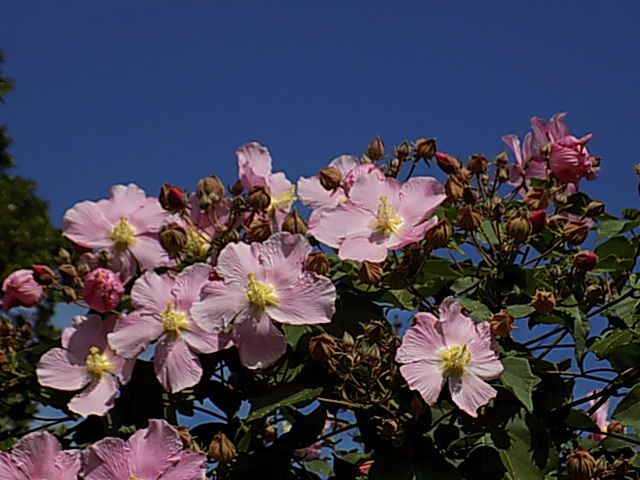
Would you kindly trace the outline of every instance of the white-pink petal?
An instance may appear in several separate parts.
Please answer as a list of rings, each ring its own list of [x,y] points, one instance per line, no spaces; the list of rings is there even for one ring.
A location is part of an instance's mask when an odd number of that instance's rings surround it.
[[[116,377],[110,374],[106,374],[99,380],[95,379],[81,392],[75,395],[68,403],[68,408],[72,411],[82,416],[96,415],[101,416],[107,413],[114,405],[114,400],[118,390],[118,383]]]
[[[202,368],[196,354],[190,350],[188,346],[182,338],[178,337],[176,340],[163,339],[156,346],[154,356],[154,365],[156,376],[165,389],[174,393],[193,386],[198,383],[202,375]]]
[[[233,333],[233,338],[234,344],[238,347],[240,359],[243,365],[251,369],[263,368],[272,364],[280,358],[286,351],[286,339],[282,333],[273,324],[267,315],[263,315],[258,319],[248,316],[235,326]]]
[[[477,417],[477,409],[482,406],[487,404],[489,400],[497,395],[497,391],[490,385],[472,373],[467,373],[460,377],[449,377],[448,381],[450,393],[455,404],[464,412],[475,418]]]
[[[445,380],[436,360],[421,360],[419,361],[406,364],[400,366],[400,371],[410,388],[417,391],[428,405],[432,405],[436,403]]]
[[[336,291],[330,279],[310,273],[303,275],[293,282],[286,289],[277,291],[278,300],[275,305],[267,307],[266,312],[272,319],[285,324],[298,325],[328,323],[335,312]]]

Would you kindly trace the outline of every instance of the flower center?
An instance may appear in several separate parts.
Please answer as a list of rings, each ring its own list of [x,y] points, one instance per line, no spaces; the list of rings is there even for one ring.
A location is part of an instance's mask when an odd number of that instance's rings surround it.
[[[248,274],[249,283],[246,290],[246,298],[252,307],[259,312],[263,312],[267,306],[275,305],[277,300],[274,288],[270,285],[255,280],[255,273],[252,272]]]
[[[114,246],[118,249],[123,250],[132,246],[135,242],[135,230],[128,222],[128,218],[123,216],[119,221],[112,229],[110,238],[114,241]]]
[[[100,352],[99,348],[96,346],[90,346],[89,353],[85,360],[85,367],[89,373],[99,379],[103,377],[105,373],[109,373],[113,367],[111,362],[105,354]]]
[[[296,199],[295,190],[295,186],[292,185],[289,190],[280,193],[276,195],[271,197],[271,202],[267,210],[267,212],[271,215],[275,214],[275,210],[287,210],[293,203]]]
[[[455,346],[448,347],[440,351],[439,355],[440,359],[440,366],[445,376],[462,376],[464,373],[467,366],[471,360],[471,354],[466,345],[453,345]]]
[[[209,248],[209,243],[206,238],[195,229],[193,227],[189,226],[187,230],[187,242],[185,248],[187,255],[193,258],[200,257],[208,253]]]
[[[390,205],[387,196],[383,195],[379,198],[380,202],[376,213],[376,217],[373,225],[373,229],[380,234],[387,236],[397,233],[403,221],[398,215],[394,207]]]
[[[186,313],[174,310],[175,306],[174,303],[169,301],[164,312],[160,316],[164,331],[173,338],[178,337],[181,331],[188,330],[189,328],[189,324]]]

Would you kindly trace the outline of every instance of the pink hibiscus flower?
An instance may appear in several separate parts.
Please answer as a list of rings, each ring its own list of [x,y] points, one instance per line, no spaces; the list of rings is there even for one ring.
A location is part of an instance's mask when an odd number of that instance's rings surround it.
[[[199,298],[200,290],[207,281],[211,272],[211,265],[199,263],[186,268],[174,278],[168,275],[159,275],[154,272],[147,272],[134,283],[131,294],[134,311],[118,320],[113,332],[108,335],[108,342],[118,355],[129,358],[134,358],[146,348],[151,342],[159,339],[154,351],[154,362],[156,375],[161,384],[169,391],[176,392],[197,384],[202,374],[202,369],[196,353],[211,353],[219,349],[219,337],[217,333],[208,333],[193,322],[189,310],[193,302]]]
[[[28,269],[23,269],[12,272],[4,281],[2,287],[4,295],[0,301],[0,308],[7,310],[16,306],[22,306],[31,307],[37,305],[43,294],[43,288],[35,281],[32,270]]]
[[[146,196],[144,191],[133,184],[112,186],[110,198],[97,201],[84,201],[76,204],[64,214],[62,227],[63,235],[79,246],[92,249],[109,251],[113,258],[112,268],[121,273],[123,281],[128,281],[135,273],[138,266],[142,270],[149,270],[167,261],[166,254],[158,242],[158,231],[168,214],[164,211],[156,198]]]
[[[85,480],[204,480],[206,472],[206,458],[204,454],[184,449],[178,431],[164,420],[151,419],[148,428],[136,431],[127,441],[117,438],[105,438],[87,448],[83,453]]]
[[[485,381],[498,378],[503,373],[503,367],[492,347],[492,340],[489,322],[478,323],[463,314],[460,305],[450,296],[442,302],[439,310],[440,319],[429,313],[418,313],[414,318],[414,322],[408,329],[396,354],[396,361],[401,364],[400,371],[410,388],[418,391],[428,405],[435,404],[444,385],[447,380],[453,402],[463,411],[473,417],[477,416],[476,410],[497,395],[497,391]]]
[[[509,182],[514,185],[528,184],[531,178],[546,179],[548,175],[545,162],[540,158],[532,158],[532,146],[533,136],[530,131],[525,136],[522,146],[519,139],[516,135],[503,135],[502,140],[513,152],[516,162],[511,168],[509,172]]]
[[[393,178],[381,178],[376,175],[365,175],[359,177],[350,189],[348,202],[322,212],[316,225],[309,229],[309,233],[325,244],[338,249],[339,258],[361,261],[383,262],[386,258],[387,251],[401,248],[409,244],[420,241],[428,230],[437,223],[437,217],[426,220],[446,198],[443,186],[433,177],[414,177],[403,184]]]
[[[194,322],[207,331],[217,333],[230,330],[233,343],[239,348],[241,363],[250,368],[262,368],[275,362],[286,350],[285,336],[271,321],[294,325],[328,323],[335,311],[335,288],[329,279],[305,270],[305,259],[312,248],[302,235],[293,235],[283,232],[273,235],[263,243],[233,243],[226,246],[220,253],[216,267],[216,272],[220,279],[207,283],[202,289],[201,300],[192,306],[191,313]]]
[[[11,453],[0,452],[0,480],[34,480],[38,479],[59,480],[77,480],[81,465],[80,452],[76,450],[62,450],[61,445],[55,437],[48,432],[35,432],[26,435],[15,444]]]
[[[91,314],[86,317],[74,317],[75,326],[64,328],[62,335],[62,348],[54,348],[46,352],[41,358],[36,371],[39,383],[44,386],[60,390],[69,391],[83,390],[72,398],[68,405],[70,410],[82,416],[95,415],[103,415],[113,407],[115,397],[119,388],[118,384],[126,384],[130,378],[135,360],[127,360],[117,355],[107,344],[107,334],[112,331],[117,316],[112,316],[103,321],[100,316]]]
[[[608,417],[609,407],[609,402],[608,400],[597,408],[595,412],[591,416],[592,419],[597,426],[601,432],[607,432],[609,423]],[[595,441],[600,441],[606,438],[606,435],[596,433],[592,433],[588,436]],[[589,405],[591,406],[595,405],[596,401],[597,400],[593,399],[589,401]],[[596,393],[594,390],[590,394]]]

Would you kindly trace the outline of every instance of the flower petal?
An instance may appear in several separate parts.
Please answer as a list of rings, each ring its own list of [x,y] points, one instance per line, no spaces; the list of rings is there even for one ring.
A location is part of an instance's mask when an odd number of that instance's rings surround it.
[[[0,477],[4,480],[25,480],[25,476],[19,469],[17,465],[13,462],[12,457],[10,454],[4,452],[0,452]]]
[[[240,146],[236,151],[236,155],[238,166],[238,175],[244,188],[248,190],[257,186],[269,186],[269,178],[272,168],[272,160],[267,148],[255,142],[251,142]]]
[[[453,401],[462,411],[475,418],[477,417],[477,409],[482,406],[488,403],[490,399],[495,397],[497,392],[493,387],[472,373],[467,373],[460,377],[449,377],[449,387]]]
[[[190,328],[180,333],[181,335],[190,348],[199,353],[213,353],[225,348],[226,343],[226,339],[222,338],[222,335],[205,331],[192,321],[190,327]]]
[[[135,242],[129,249],[137,261],[141,271],[147,271],[159,266],[165,265],[169,262],[169,258],[164,250],[155,236],[141,235],[135,237]]]
[[[14,461],[24,473],[27,478],[39,479],[48,477],[53,469],[56,456],[62,451],[61,446],[56,437],[48,432],[35,432],[22,437],[14,447],[12,451],[12,456]]]
[[[176,299],[176,309],[182,311],[188,311],[191,307],[192,303],[200,299],[200,292],[204,284],[207,283],[209,276],[212,271],[211,265],[203,263],[197,263],[182,270],[175,279],[175,283],[171,291],[172,296]]]
[[[134,358],[145,350],[150,343],[161,335],[163,331],[162,324],[157,316],[145,313],[144,311],[135,311],[132,313],[120,318],[117,322],[113,332],[107,336],[110,347],[120,356],[129,359]]]
[[[338,206],[332,209],[323,209],[317,219],[309,225],[309,233],[325,244],[333,248],[339,248],[341,243],[345,237],[352,235],[369,235],[371,231],[371,224],[374,219],[374,214],[358,208],[349,202]]]
[[[256,273],[262,270],[256,254],[252,251],[252,247],[248,244],[239,242],[228,244],[220,253],[216,266],[216,271],[219,276],[223,278],[225,283],[245,286],[248,282],[247,277],[249,273]]]
[[[72,411],[85,417],[92,415],[96,415],[101,416],[108,412],[113,406],[115,396],[118,391],[118,384],[116,379],[113,375],[107,374],[100,380],[92,382],[81,392],[73,397],[68,404],[68,408]]]
[[[266,312],[272,319],[282,323],[293,325],[299,325],[323,323],[328,323],[335,312],[336,291],[330,279],[313,274],[309,272],[299,278],[286,289],[278,292],[278,300],[275,305],[267,307]]]
[[[91,376],[87,371],[83,361],[79,362],[66,350],[59,348],[53,348],[45,353],[40,360],[36,371],[39,383],[43,386],[60,390],[71,391],[78,390],[85,386],[91,382]]]
[[[91,445],[84,451],[83,456],[84,471],[86,480],[103,480],[128,479],[131,475],[130,461],[131,453],[130,449],[126,442],[119,438],[107,437]]]
[[[411,389],[418,391],[424,400],[428,405],[432,405],[436,403],[444,383],[444,378],[440,369],[435,361],[431,361],[421,360],[421,361],[405,364],[400,366],[400,371],[403,377]]]
[[[201,296],[202,300],[193,304],[190,311],[192,321],[207,332],[216,333],[222,332],[227,325],[231,324],[234,320],[241,312],[249,307],[244,288],[234,284],[227,284],[222,281],[213,281],[204,285],[201,292]]]
[[[204,480],[206,472],[206,458],[204,454],[191,451],[182,451],[179,462],[172,466],[163,474],[163,478],[174,480]]]
[[[183,447],[177,430],[164,420],[150,419],[148,428],[139,430],[132,435],[127,442],[131,452],[131,461],[132,473],[142,479],[174,478],[163,475],[178,459]]]
[[[165,311],[168,302],[173,302],[174,298],[170,293],[174,285],[174,281],[169,275],[159,275],[154,272],[148,272],[143,275],[134,283],[131,294],[132,302],[135,308],[139,310],[143,309],[148,312],[161,313]]]
[[[113,242],[110,238],[111,230],[112,226],[96,203],[92,201],[83,201],[75,205],[64,213],[62,227],[63,235],[70,240],[78,245],[88,248],[107,248],[111,247]]]
[[[401,202],[397,213],[406,222],[415,225],[431,215],[435,210],[446,198],[443,185],[432,177],[415,177],[410,179],[402,185],[400,193]]]
[[[234,344],[238,347],[241,363],[248,368],[254,369],[259,368],[263,368],[272,364],[280,358],[286,352],[286,339],[282,333],[272,323],[268,316],[264,315],[257,319],[247,316],[234,328],[233,335]]]
[[[414,323],[407,330],[402,338],[402,342],[399,348],[397,349],[395,358],[397,362],[404,364],[425,360],[435,360],[437,357],[437,351],[445,346],[444,340],[441,332],[438,328],[438,319],[430,313],[417,313],[414,318]]]
[[[60,452],[56,457],[53,472],[53,478],[56,480],[77,480],[81,467],[81,456],[79,450],[69,450]]]
[[[368,233],[363,235],[351,235],[344,239],[341,244],[339,249],[338,256],[344,260],[367,261],[380,263],[384,261],[387,256],[387,247],[385,243],[378,243],[374,235]]]
[[[154,364],[156,376],[165,389],[173,393],[178,392],[186,388],[196,385],[199,381],[202,375],[202,369],[200,363],[196,354],[190,350],[184,340],[179,337],[175,340],[164,339],[157,344],[154,355]]]

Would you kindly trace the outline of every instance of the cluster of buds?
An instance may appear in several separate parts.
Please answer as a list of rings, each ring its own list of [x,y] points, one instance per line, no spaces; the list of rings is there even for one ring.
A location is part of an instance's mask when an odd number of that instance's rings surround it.
[[[33,329],[30,323],[24,320],[15,322],[0,317],[0,369],[5,370],[5,366],[12,363],[16,354],[24,349],[24,347],[33,339]]]

